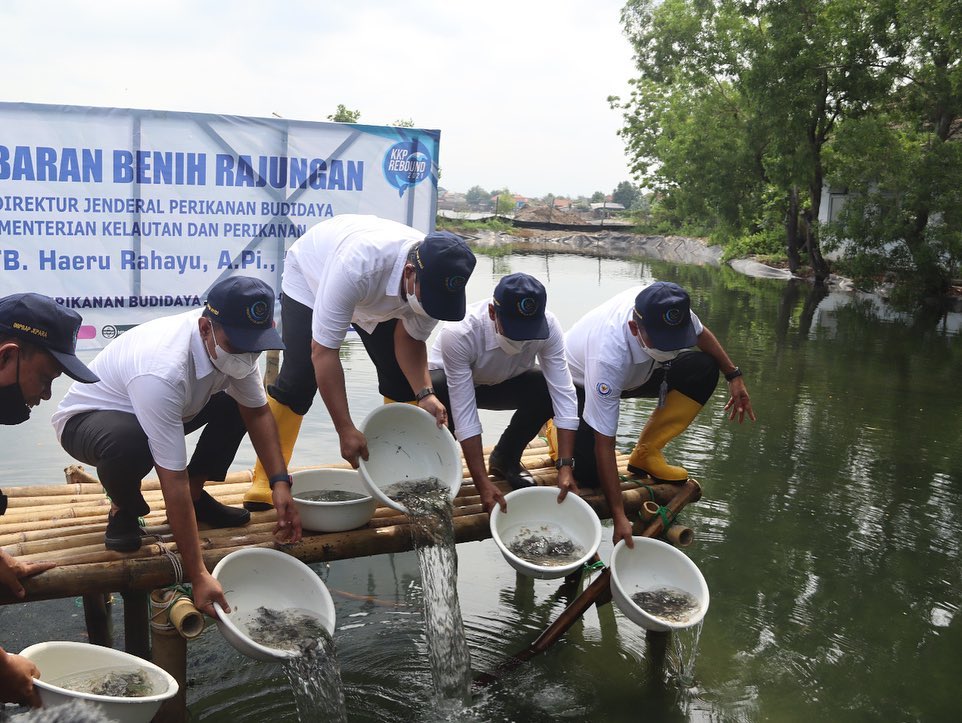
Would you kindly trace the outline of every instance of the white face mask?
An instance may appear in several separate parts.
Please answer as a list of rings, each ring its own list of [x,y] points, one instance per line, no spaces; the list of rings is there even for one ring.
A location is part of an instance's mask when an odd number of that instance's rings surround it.
[[[217,344],[216,340],[213,336],[213,330],[211,326],[211,337],[213,341],[215,357],[209,353],[210,360],[214,367],[229,377],[236,379],[242,379],[251,373],[257,365],[259,352],[248,352],[233,354],[227,352]]]
[[[497,342],[502,351],[511,356],[515,355],[521,352],[525,342],[520,340],[513,340],[497,332],[495,334]]]
[[[412,291],[407,293],[407,301],[410,307],[414,312],[417,315],[424,317],[428,317],[430,316],[425,310],[418,299],[415,292]]]
[[[660,363],[666,363],[676,358],[680,354],[681,350],[667,351],[660,350],[646,346],[639,334],[639,341],[644,351],[656,361]]]

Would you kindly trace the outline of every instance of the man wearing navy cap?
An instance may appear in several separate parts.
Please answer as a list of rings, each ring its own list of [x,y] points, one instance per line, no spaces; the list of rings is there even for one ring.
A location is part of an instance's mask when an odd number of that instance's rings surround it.
[[[76,357],[76,341],[81,322],[81,316],[44,295],[33,293],[16,293],[0,299],[0,424],[15,425],[27,421],[33,407],[50,398],[52,382],[63,373],[80,382],[89,383],[97,381],[97,376]],[[32,681],[40,673],[32,662],[20,656],[8,654],[0,647],[0,702],[24,703],[39,708],[40,700]],[[56,563],[42,562],[21,562],[0,549],[0,582],[21,599],[26,593],[19,580],[52,568]],[[0,516],[6,511],[7,497],[0,492]]]
[[[374,216],[343,214],[314,226],[291,246],[285,258],[282,286],[282,328],[286,347],[279,376],[268,389],[268,400],[279,429],[284,459],[289,463],[302,420],[319,390],[339,437],[341,455],[355,467],[368,454],[366,438],[355,425],[349,409],[339,349],[350,326],[356,330],[377,370],[379,390],[387,401],[414,402],[437,418],[438,425],[447,423],[446,409],[434,394],[428,372],[425,342],[439,320],[458,321],[465,315],[465,287],[477,259],[461,238],[446,231],[425,234],[403,224]],[[268,498],[271,479],[258,461],[253,483],[244,498],[247,509],[259,509]]]
[[[618,477],[615,444],[621,398],[654,397],[659,399],[629,458],[628,471],[664,482],[681,483],[689,478],[685,468],[668,464],[662,453],[664,446],[687,428],[713,393],[721,370],[729,384],[730,397],[725,407],[730,419],[742,422],[746,415],[754,422],[755,416],[741,371],[734,365],[713,333],[691,312],[689,294],[672,282],[656,282],[642,289],[631,288],[586,314],[566,334],[567,361],[577,390],[582,420],[575,439],[576,480],[583,485],[600,485],[611,508],[614,525],[614,543],[623,538],[631,547],[631,525],[624,512]]]
[[[213,601],[230,610],[221,588],[205,568],[198,539],[198,521],[217,528],[247,524],[250,512],[218,503],[203,487],[206,480],[223,480],[244,435],[249,432],[254,448],[274,476],[285,480],[272,491],[278,522],[275,532],[283,541],[298,541],[301,530],[273,418],[268,407],[257,358],[262,350],[285,348],[273,322],[274,293],[269,285],[255,278],[234,276],[212,285],[203,308],[149,321],[123,334],[99,353],[90,366],[101,380],[88,386],[73,385],[62,400],[52,420],[63,448],[79,461],[94,465],[111,501],[104,545],[110,550],[133,551],[141,546],[142,532],[138,520],[150,510],[140,490],[142,478],[154,467],[160,481],[169,523],[190,582],[196,608],[213,615]],[[185,435],[204,426],[194,452],[188,462]]]
[[[461,444],[466,463],[479,493],[485,510],[489,512],[496,503],[506,510],[504,499],[485,471],[478,409],[516,410],[489,458],[488,471],[504,478],[515,489],[532,485],[532,479],[523,472],[520,460],[524,448],[553,415],[562,457],[572,458],[575,432],[578,427],[577,399],[565,358],[563,331],[556,317],[546,309],[546,290],[535,277],[522,273],[515,273],[501,278],[491,298],[469,306],[463,322],[444,324],[429,354],[432,384],[440,399],[450,408],[453,431]],[[558,485],[562,491],[560,498],[576,487],[571,465],[559,467]]]

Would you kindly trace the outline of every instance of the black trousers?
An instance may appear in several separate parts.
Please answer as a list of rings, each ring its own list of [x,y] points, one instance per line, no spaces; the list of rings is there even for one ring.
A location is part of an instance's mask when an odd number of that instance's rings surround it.
[[[474,387],[477,407],[481,409],[500,410],[516,410],[498,442],[497,447],[505,460],[511,462],[519,459],[525,446],[538,434],[545,422],[553,417],[553,406],[547,384],[540,369],[532,369],[495,385],[478,385]],[[449,411],[449,428],[455,431],[445,373],[441,370],[431,370],[432,385],[438,397]]]
[[[150,508],[140,491],[141,481],[155,465],[146,434],[134,414],[120,411],[96,410],[75,415],[66,422],[61,439],[62,447],[75,459],[96,467],[99,479],[113,502],[123,511],[140,516],[146,515]],[[204,427],[187,468],[188,477],[202,477],[207,480],[223,480],[247,431],[235,400],[224,392],[214,395],[195,418],[184,424],[185,435]]]
[[[312,327],[312,309],[282,294],[282,335],[286,346],[281,367],[274,384],[268,386],[268,394],[277,401],[287,406],[297,414],[304,415],[309,411],[317,392],[316,378],[311,357]],[[391,319],[377,325],[371,335],[356,325],[352,325],[360,337],[369,356],[376,367],[379,393],[396,401],[405,402],[414,400],[415,396],[397,361],[393,336],[398,319]]]
[[[672,361],[669,368],[659,367],[646,382],[637,388],[622,391],[620,398],[658,398],[662,380],[666,381],[668,391],[676,390],[702,405],[706,403],[713,393],[718,381],[719,369],[715,359],[702,351],[688,351],[681,354]],[[574,475],[579,484],[592,487],[599,485],[596,460],[594,450],[595,432],[584,420],[585,391],[583,387],[576,385],[580,423],[576,434],[574,454],[576,460]]]

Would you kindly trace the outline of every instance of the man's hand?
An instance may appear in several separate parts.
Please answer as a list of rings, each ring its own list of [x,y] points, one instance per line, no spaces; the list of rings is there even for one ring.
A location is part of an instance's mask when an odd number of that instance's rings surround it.
[[[438,427],[447,426],[447,410],[436,395],[430,394],[418,402],[418,406],[431,414],[435,417]]]
[[[624,514],[613,518],[613,544],[617,544],[620,540],[624,539],[627,547],[633,549],[634,545],[632,534],[632,525]]]
[[[737,377],[729,383],[731,396],[724,408],[725,411],[729,413],[729,420],[734,421],[737,416],[738,423],[743,423],[746,414],[751,421],[756,421],[756,416],[753,410],[748,392],[746,386],[742,377]]]
[[[574,477],[571,467],[567,466],[563,466],[558,470],[557,485],[560,491],[557,500],[558,503],[563,502],[568,493],[571,492],[575,494],[579,494],[579,489]]]
[[[195,579],[191,579],[194,605],[199,611],[212,617],[216,617],[216,613],[212,603],[217,602],[225,612],[229,613],[231,609],[225,597],[220,583],[206,571]]]
[[[277,523],[273,531],[275,539],[282,543],[296,543],[302,538],[302,527],[297,508],[293,500],[290,486],[285,482],[276,482],[272,491],[272,497],[277,516]]]
[[[40,672],[36,665],[31,661],[18,655],[9,654],[0,649],[0,703],[8,702],[28,705],[35,708],[42,707],[38,692],[33,684],[33,679],[40,677]]]
[[[502,513],[507,513],[507,504],[502,493],[494,483],[489,481],[476,483],[476,486],[479,493],[484,511],[490,515],[496,505],[500,507]]]
[[[359,457],[368,460],[369,456],[366,438],[364,434],[356,428],[352,428],[339,434],[340,448],[342,458],[349,462],[355,470],[359,465]]]
[[[25,595],[25,591],[19,580],[46,571],[56,566],[55,562],[21,562],[0,549],[0,583],[6,586],[17,597],[22,599]]]

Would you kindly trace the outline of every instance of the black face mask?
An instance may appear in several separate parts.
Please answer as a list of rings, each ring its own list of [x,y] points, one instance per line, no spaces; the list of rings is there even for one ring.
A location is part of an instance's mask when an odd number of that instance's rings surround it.
[[[27,404],[19,384],[19,369],[20,353],[18,349],[17,370],[17,379],[15,383],[0,388],[0,424],[7,425],[15,425],[27,421],[32,411]]]

